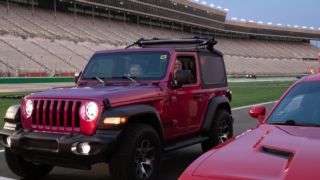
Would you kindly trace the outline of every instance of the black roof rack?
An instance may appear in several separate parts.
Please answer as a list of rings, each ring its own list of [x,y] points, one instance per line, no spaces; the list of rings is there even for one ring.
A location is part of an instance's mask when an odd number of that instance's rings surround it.
[[[217,42],[213,37],[209,38],[205,38],[193,37],[193,38],[173,39],[157,39],[159,38],[147,39],[141,38],[132,44],[126,47],[126,49],[136,45],[143,48],[151,48],[160,47],[179,48],[193,48],[197,49],[204,48],[208,49],[210,51],[214,51],[214,47],[217,43]]]

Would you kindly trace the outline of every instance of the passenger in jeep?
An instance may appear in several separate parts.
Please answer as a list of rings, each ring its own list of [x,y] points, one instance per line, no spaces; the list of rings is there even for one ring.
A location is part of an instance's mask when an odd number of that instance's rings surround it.
[[[181,61],[182,60],[177,59],[175,60],[174,69],[174,75],[178,70],[182,70],[183,69],[183,65]]]
[[[143,73],[142,74],[142,69],[140,65],[136,64],[132,64],[134,65],[131,65],[130,70],[130,76],[132,76],[137,77],[142,75]]]

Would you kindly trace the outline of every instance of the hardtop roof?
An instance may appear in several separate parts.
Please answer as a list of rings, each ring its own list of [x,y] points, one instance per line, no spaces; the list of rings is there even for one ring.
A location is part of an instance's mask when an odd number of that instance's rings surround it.
[[[177,51],[207,51],[214,52],[220,55],[222,55],[223,54],[214,48],[214,45],[218,44],[217,43],[217,41],[212,37],[208,38],[203,38],[195,37],[191,38],[173,39],[160,39],[156,38],[150,39],[146,39],[142,38],[138,40],[125,48],[128,49],[131,47],[136,46],[143,48],[171,48],[176,50]]]
[[[172,51],[189,52],[210,52],[215,53],[221,56],[224,56],[221,52],[214,48],[214,47],[217,43],[214,38],[203,38],[193,37],[195,38],[173,39],[160,39],[156,38],[150,39],[146,39],[142,38],[138,40],[132,44],[123,49],[106,50],[98,51],[94,54],[108,53],[125,52],[130,52],[155,51],[167,51],[174,52]],[[132,47],[139,47],[137,48],[130,48]]]

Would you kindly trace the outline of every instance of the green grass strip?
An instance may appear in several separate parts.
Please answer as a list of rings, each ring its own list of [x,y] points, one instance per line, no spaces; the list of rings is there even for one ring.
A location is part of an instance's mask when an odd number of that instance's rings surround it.
[[[229,83],[229,86],[232,92],[233,98],[231,105],[232,105],[232,108],[239,107],[247,105],[256,104],[258,103],[274,101],[280,98],[281,96],[288,88],[290,86],[295,82],[293,81],[278,81],[276,82],[245,82],[233,83]]]
[[[0,78],[0,84],[11,84],[28,83],[49,83],[66,82],[74,82],[74,78],[72,77],[60,77],[52,78],[48,77],[44,78],[31,78],[27,77],[29,78]]]

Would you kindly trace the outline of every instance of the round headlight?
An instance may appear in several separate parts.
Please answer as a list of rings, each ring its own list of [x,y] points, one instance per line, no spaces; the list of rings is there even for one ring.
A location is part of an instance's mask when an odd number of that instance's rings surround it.
[[[33,102],[31,100],[27,100],[26,105],[25,111],[26,115],[27,119],[28,118],[32,115],[33,109]]]
[[[93,120],[97,118],[98,114],[98,105],[94,102],[90,102],[86,105],[85,112],[88,119],[89,120]]]

